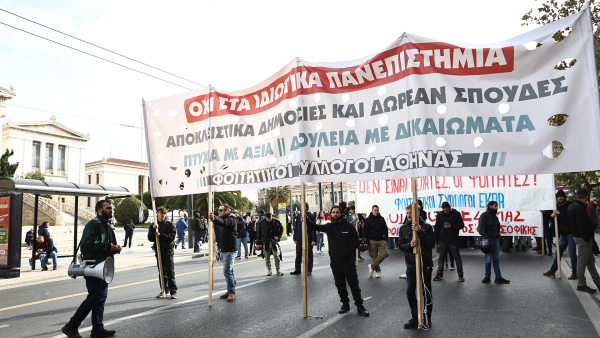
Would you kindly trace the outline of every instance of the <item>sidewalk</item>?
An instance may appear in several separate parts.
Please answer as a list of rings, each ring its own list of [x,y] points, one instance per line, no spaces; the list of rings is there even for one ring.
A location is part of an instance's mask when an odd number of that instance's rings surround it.
[[[48,264],[49,271],[41,271],[39,260],[36,263],[36,270],[32,270],[28,262],[31,252],[30,250],[26,250],[22,253],[21,268],[21,274],[19,278],[5,279],[0,279],[0,290],[36,284],[54,280],[69,279],[68,273],[68,267],[71,262],[72,258],[58,258],[58,270],[52,270],[52,261]],[[156,266],[156,260],[154,252],[151,248],[151,244],[147,239],[145,230],[134,233],[134,240],[131,248],[123,248],[121,254],[115,256],[115,271],[122,271],[126,269],[132,269],[150,266]],[[181,245],[175,250],[174,261],[179,262],[208,256],[208,243],[202,244],[200,253],[193,253],[193,249],[188,249],[186,244],[186,249],[181,249]],[[289,239],[280,243],[281,247],[294,246],[293,240]],[[120,245],[124,238],[124,232],[121,230],[122,235],[120,239],[117,228],[117,239]],[[72,249],[67,252],[58,252],[63,255],[72,253]],[[52,236],[56,236],[54,232],[51,232]],[[141,245],[134,246],[137,242]],[[143,236],[137,235],[143,232]],[[71,237],[71,246],[73,241]],[[242,246],[242,254],[244,253]]]

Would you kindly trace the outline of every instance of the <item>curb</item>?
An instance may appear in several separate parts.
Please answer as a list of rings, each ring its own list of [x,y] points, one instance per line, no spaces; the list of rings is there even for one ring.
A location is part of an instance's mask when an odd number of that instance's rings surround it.
[[[67,280],[72,278],[67,275],[61,275],[44,277],[37,278],[36,280],[27,281],[19,280],[19,278],[10,279],[14,281],[4,283],[0,282],[0,290],[17,287],[26,286],[36,285],[41,283],[59,280]],[[115,266],[115,270],[119,269],[121,271],[153,266],[157,263],[153,262],[142,262],[129,264],[125,265]],[[177,262],[189,260],[193,258],[200,258],[208,255],[206,254],[202,254],[200,255],[196,255],[189,257],[175,257],[174,261]]]

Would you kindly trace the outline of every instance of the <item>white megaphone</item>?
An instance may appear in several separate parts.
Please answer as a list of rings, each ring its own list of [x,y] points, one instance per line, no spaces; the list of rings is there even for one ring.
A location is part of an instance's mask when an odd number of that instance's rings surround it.
[[[85,276],[97,278],[104,280],[105,282],[109,284],[112,282],[114,275],[114,261],[110,256],[106,260],[100,263],[96,264],[94,260],[85,260],[80,263],[82,264],[70,264],[68,270],[68,274],[70,277],[75,279],[78,276]]]

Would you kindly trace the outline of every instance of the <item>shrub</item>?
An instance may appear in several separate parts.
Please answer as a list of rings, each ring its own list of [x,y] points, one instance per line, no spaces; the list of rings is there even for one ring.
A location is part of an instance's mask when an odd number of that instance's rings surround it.
[[[118,223],[123,224],[133,218],[134,223],[139,224],[139,209],[141,204],[140,200],[134,197],[130,197],[121,201],[115,211],[114,216]],[[148,210],[146,206],[143,206],[144,212],[144,218],[142,223],[148,219]]]

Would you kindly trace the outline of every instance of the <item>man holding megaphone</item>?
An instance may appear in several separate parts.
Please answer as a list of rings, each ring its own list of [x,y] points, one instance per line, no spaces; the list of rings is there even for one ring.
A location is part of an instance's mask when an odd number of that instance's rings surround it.
[[[92,260],[99,264],[121,252],[121,246],[117,245],[116,237],[113,230],[109,225],[109,221],[112,217],[113,213],[112,206],[110,202],[106,200],[99,200],[95,207],[97,214],[96,218],[89,221],[84,228],[80,244],[81,252],[83,261]],[[110,337],[115,335],[116,331],[104,329],[103,321],[104,305],[107,298],[108,284],[105,280],[97,277],[84,276],[88,292],[88,296],[82,303],[69,322],[62,328],[62,332],[70,338],[81,338],[78,328],[90,312],[92,312],[92,321],[93,327],[91,333],[91,338],[100,337]]]

